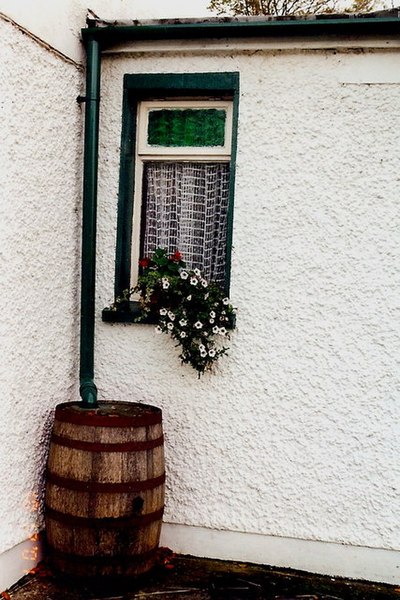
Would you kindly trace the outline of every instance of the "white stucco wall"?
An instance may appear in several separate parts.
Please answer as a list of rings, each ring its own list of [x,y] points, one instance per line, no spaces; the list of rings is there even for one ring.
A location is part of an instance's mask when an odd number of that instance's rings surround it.
[[[400,549],[398,513],[399,475],[399,367],[400,335],[398,293],[400,281],[399,238],[399,172],[398,133],[400,126],[399,52],[299,51],[210,52],[174,53],[172,48],[167,52],[107,56],[103,64],[99,208],[99,243],[96,357],[97,380],[102,398],[151,402],[163,408],[168,473],[166,522],[228,531],[331,542],[383,549]],[[222,359],[217,374],[204,376],[200,381],[191,367],[181,367],[172,341],[154,334],[151,326],[103,324],[99,312],[112,301],[123,73],[238,71],[239,70],[241,87],[232,266],[231,298],[238,309],[237,330],[232,334],[230,357]]]
[[[0,388],[1,404],[0,439],[0,592],[4,587],[9,570],[3,569],[2,553],[25,541],[37,530],[38,520],[37,497],[40,490],[46,452],[46,438],[51,412],[56,403],[76,397],[77,359],[77,292],[79,272],[78,244],[81,173],[81,110],[75,100],[81,89],[81,71],[0,18],[1,55],[0,68],[1,94],[0,98],[1,130],[0,157],[1,200],[0,207],[0,274],[3,314],[0,326]],[[31,547],[23,546],[21,551],[28,567],[35,563],[36,540]]]
[[[157,0],[147,0],[143,2],[139,0],[91,0],[88,4],[87,0],[59,0],[51,2],[47,0],[0,0],[0,11],[37,36],[75,61],[84,61],[84,54],[80,39],[81,28],[85,27],[88,10],[105,20],[124,19],[128,20],[173,17],[195,17],[211,15],[207,8],[208,0],[175,0],[171,2],[161,2]]]
[[[224,531],[225,550],[235,538],[236,548],[228,558],[245,559],[240,532],[260,546],[270,544],[272,565],[280,540],[312,540],[380,550],[382,561],[400,546],[397,503],[399,488],[399,328],[397,291],[399,284],[398,206],[399,52],[308,51],[303,39],[300,50],[233,49],[206,51],[202,43],[190,52],[169,50],[105,57],[102,83],[96,355],[96,378],[101,398],[151,402],[163,408],[168,471],[165,539],[185,551],[225,557],[216,541],[199,544],[211,532]],[[83,90],[80,70],[0,18],[2,45],[0,108],[2,112],[0,252],[4,315],[0,327],[2,415],[0,428],[0,552],[0,590],[23,574],[2,570],[4,564],[14,564],[17,553],[30,565],[36,561],[37,539],[28,540],[38,526],[37,497],[40,492],[51,413],[56,403],[77,398],[79,237],[82,113],[74,99]],[[154,335],[151,326],[102,324],[100,310],[112,300],[119,163],[122,78],[124,73],[240,71],[241,90],[231,298],[239,310],[237,329],[232,336],[230,356],[222,360],[217,374],[198,379],[190,367],[181,367],[172,341]],[[48,17],[54,28],[34,31],[71,58],[81,58],[77,33],[84,15],[82,7],[60,20],[60,28],[70,26],[65,47],[51,37],[57,30],[55,17]],[[326,563],[334,574],[352,574],[379,579],[385,568],[372,568],[378,554],[370,554],[366,570],[344,572],[343,558],[327,553]],[[303,546],[297,546],[285,565],[318,570],[317,562],[303,561]],[[188,545],[179,546],[180,531],[172,526],[194,527],[201,533]],[[395,581],[393,567],[386,580]]]

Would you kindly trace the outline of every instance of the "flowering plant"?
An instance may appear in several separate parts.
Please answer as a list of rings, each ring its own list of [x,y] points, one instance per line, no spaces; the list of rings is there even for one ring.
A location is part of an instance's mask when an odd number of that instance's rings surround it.
[[[150,316],[156,323],[156,333],[169,333],[181,348],[180,358],[198,371],[199,375],[210,369],[220,356],[226,353],[228,349],[222,342],[229,337],[229,330],[234,326],[235,312],[228,298],[218,284],[206,280],[198,269],[188,269],[180,252],[176,251],[173,255],[169,256],[165,250],[158,247],[151,258],[144,258],[139,261],[142,271],[136,287],[125,291],[123,297],[118,299],[116,303],[125,302],[135,293],[140,293],[141,315],[137,318],[138,322],[148,320]]]

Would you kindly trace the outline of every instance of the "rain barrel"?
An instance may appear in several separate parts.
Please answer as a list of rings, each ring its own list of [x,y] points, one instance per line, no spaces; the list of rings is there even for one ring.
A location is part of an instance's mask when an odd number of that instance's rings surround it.
[[[160,409],[146,404],[123,402],[100,402],[97,409],[83,409],[80,402],[63,403],[56,407],[54,424],[51,437],[46,474],[45,517],[48,559],[51,567],[63,574],[84,578],[135,577],[149,571],[155,564],[164,507],[164,486],[165,480],[162,414]]]

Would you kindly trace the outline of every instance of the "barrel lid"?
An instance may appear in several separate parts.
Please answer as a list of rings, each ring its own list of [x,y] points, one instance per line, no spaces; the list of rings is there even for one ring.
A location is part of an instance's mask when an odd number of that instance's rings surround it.
[[[101,401],[96,408],[91,409],[83,408],[81,402],[76,402],[62,403],[56,406],[55,415],[55,421],[92,426],[97,427],[139,427],[157,424],[162,422],[162,413],[161,409],[147,404],[115,401]]]

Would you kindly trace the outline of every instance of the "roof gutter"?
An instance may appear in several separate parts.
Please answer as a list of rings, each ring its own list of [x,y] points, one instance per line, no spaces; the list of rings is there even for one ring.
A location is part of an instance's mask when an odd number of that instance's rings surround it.
[[[134,22],[130,24],[109,23],[100,21],[96,26],[91,26],[81,31],[84,42],[93,39],[97,40],[103,49],[117,43],[144,40],[152,40],[236,38],[259,38],[309,36],[361,36],[398,35],[400,31],[400,18],[396,16],[376,17],[368,14],[361,16],[350,15],[337,17],[318,16],[303,18],[284,17],[280,18],[267,18],[262,20],[212,19],[205,21],[170,20]]]

